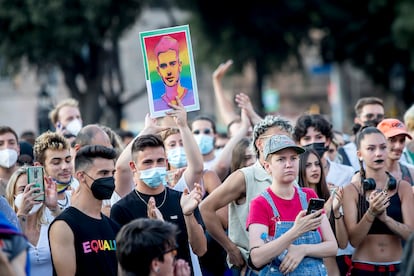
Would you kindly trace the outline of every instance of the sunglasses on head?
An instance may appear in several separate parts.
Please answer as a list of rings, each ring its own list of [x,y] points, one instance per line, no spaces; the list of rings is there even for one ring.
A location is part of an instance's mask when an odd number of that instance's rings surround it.
[[[211,129],[207,128],[201,131],[202,130],[195,130],[194,129],[193,134],[198,135],[202,132],[202,133],[207,135],[211,133],[212,132]]]

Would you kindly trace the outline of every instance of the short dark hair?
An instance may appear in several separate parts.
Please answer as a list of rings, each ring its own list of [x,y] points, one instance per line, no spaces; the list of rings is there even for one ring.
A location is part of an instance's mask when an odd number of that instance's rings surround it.
[[[199,115],[195,117],[192,121],[191,126],[191,130],[192,128],[192,124],[196,121],[202,120],[210,122],[212,126],[213,133],[215,134],[216,132],[216,124],[214,120],[211,116],[205,115]]]
[[[358,100],[354,107],[354,111],[356,116],[359,117],[361,113],[364,106],[369,105],[380,105],[383,107],[384,107],[383,100],[377,97],[363,97]]]
[[[332,129],[332,125],[323,115],[319,114],[307,114],[299,117],[295,125],[293,133],[293,138],[295,142],[299,142],[301,138],[305,136],[307,132],[309,127],[313,127],[328,139],[332,140],[334,138]]]
[[[93,159],[98,158],[102,158],[112,160],[115,162],[115,158],[117,157],[117,153],[114,149],[110,148],[100,145],[88,145],[80,148],[80,149],[77,153],[75,159],[75,171],[82,169],[88,168],[89,166],[93,164]]]
[[[120,265],[123,271],[127,273],[126,275],[149,275],[150,271],[150,267],[152,260],[156,258],[163,262],[164,258],[163,251],[176,246],[176,237],[179,231],[177,225],[168,222],[146,218],[138,218],[124,225],[118,233],[116,237],[116,243],[117,247],[116,254]]]
[[[16,134],[15,130],[8,126],[0,126],[0,135],[3,135],[7,133],[11,133],[15,136],[16,140],[17,143],[19,141],[17,133]]]
[[[151,134],[148,134],[140,136],[138,138],[134,140],[131,149],[131,154],[134,161],[136,157],[136,155],[139,151],[143,151],[146,147],[153,148],[162,147],[165,151],[165,147],[163,141],[159,135]]]

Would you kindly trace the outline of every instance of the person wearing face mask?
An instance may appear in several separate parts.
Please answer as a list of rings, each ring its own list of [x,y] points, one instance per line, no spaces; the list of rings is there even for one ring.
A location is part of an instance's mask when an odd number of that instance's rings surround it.
[[[184,107],[181,106],[168,116],[174,120],[178,128],[169,128],[161,133],[161,137],[164,142],[168,163],[168,167],[167,177],[169,186],[178,191],[183,192],[186,188],[190,190],[194,189],[194,183],[199,183],[202,190],[202,198],[206,197],[222,183],[216,173],[212,170],[203,169],[203,160],[200,152],[193,149],[197,147],[195,139],[190,130],[187,124],[187,115]],[[203,275],[223,275],[226,269],[225,253],[222,247],[206,232],[206,236],[209,250],[205,255],[200,258],[200,264]],[[227,205],[218,211],[222,220],[223,227],[227,229]]]
[[[218,158],[214,145],[215,145],[216,130],[216,126],[214,120],[207,116],[203,115],[200,115],[195,118],[191,124],[191,130],[195,138],[198,147],[202,155],[204,163],[204,169],[211,169],[214,165]]]
[[[55,128],[57,133],[61,134],[67,139],[69,143],[72,143],[75,138],[82,127],[82,119],[81,114],[79,109],[79,105],[78,101],[72,98],[67,98],[58,103],[54,109],[50,111],[49,116],[52,123]]]
[[[18,142],[18,138],[17,134],[11,127],[7,126],[0,126],[0,195],[4,197],[6,186],[11,176],[18,167],[17,163],[18,157],[20,153],[20,148]]]
[[[384,104],[382,99],[375,97],[363,97],[358,100],[354,107],[355,116],[354,121],[353,131],[354,135],[359,131],[361,127],[368,126],[372,126],[376,127],[384,118],[385,111],[384,110]],[[353,167],[355,171],[359,171],[359,161],[356,154],[357,150],[356,145],[354,141],[354,137],[351,137],[351,141],[343,146],[338,148],[338,152],[341,156],[343,161],[342,163]]]
[[[207,249],[207,243],[203,228],[203,222],[197,207],[201,199],[201,188],[199,184],[194,184],[194,188],[189,193],[187,188],[183,193],[172,189],[167,186],[167,157],[165,151],[164,143],[158,135],[145,133],[150,132],[150,126],[142,131],[138,137],[132,142],[131,149],[131,160],[129,164],[134,176],[135,189],[112,206],[111,211],[111,217],[122,226],[137,218],[147,217],[157,219],[162,219],[176,224],[180,230],[177,240],[178,245],[177,254],[177,258],[183,259],[189,263],[192,268],[192,275],[201,275],[200,269],[197,258],[191,258],[190,247],[197,256],[203,256]]]
[[[26,236],[29,243],[30,275],[52,275],[52,264],[48,240],[48,232],[49,226],[53,219],[53,215],[50,210],[57,210],[56,189],[56,184],[49,178],[45,178],[45,201],[36,201],[38,194],[33,194],[40,188],[33,188],[34,183],[28,183],[27,174],[27,167],[24,166],[17,169],[11,177],[8,183],[6,193],[6,199],[10,205],[17,214],[22,232]]]
[[[101,145],[83,146],[77,153],[75,159],[75,174],[80,186],[76,192],[77,200],[54,220],[50,226],[49,233],[49,241],[53,263],[54,275],[117,275],[116,243],[115,238],[121,226],[106,216],[101,212],[102,200],[110,198],[115,188],[114,178],[116,151]]]
[[[309,148],[314,150],[321,159],[321,161],[326,181],[330,190],[337,189],[351,183],[355,171],[352,167],[337,163],[329,160],[327,151],[334,136],[331,123],[321,114],[314,114],[308,115],[306,114],[299,117],[296,122],[293,133],[293,137],[295,142],[306,149]],[[346,262],[350,257],[354,249],[349,243],[346,249],[338,249],[337,262],[341,275],[345,275],[348,269]]]

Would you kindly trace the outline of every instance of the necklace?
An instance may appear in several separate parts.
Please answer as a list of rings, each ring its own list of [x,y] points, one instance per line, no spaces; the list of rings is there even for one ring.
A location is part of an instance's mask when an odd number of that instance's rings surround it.
[[[68,202],[68,198],[66,194],[65,195],[65,200],[64,198],[65,202],[63,203],[61,203],[59,202],[63,200],[58,200],[58,204],[60,207],[60,209],[63,209],[67,206]]]
[[[164,190],[164,196],[163,200],[159,206],[156,206],[157,209],[161,208],[164,204],[166,200],[166,195],[167,193],[165,188]],[[148,205],[148,201],[147,203],[141,196],[139,192],[135,189],[134,189],[137,195],[141,201],[147,205]]]

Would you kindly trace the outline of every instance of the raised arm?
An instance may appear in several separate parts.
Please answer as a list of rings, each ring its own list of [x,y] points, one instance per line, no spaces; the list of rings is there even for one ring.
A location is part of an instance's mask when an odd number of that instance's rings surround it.
[[[207,249],[207,242],[204,230],[197,220],[194,215],[194,211],[198,206],[202,199],[201,186],[195,183],[194,188],[191,192],[188,192],[188,189],[185,189],[180,201],[182,209],[187,230],[188,238],[192,249],[197,256],[202,256],[206,253]]]
[[[242,108],[241,115],[241,126],[238,132],[228,141],[224,147],[222,152],[213,167],[213,169],[217,174],[222,182],[226,177],[230,169],[232,154],[232,152],[237,143],[246,136],[251,125],[248,117],[246,111]]]
[[[229,256],[230,263],[238,267],[243,267],[245,263],[239,248],[231,241],[223,228],[220,217],[217,213],[217,211],[226,206],[233,201],[241,199],[245,197],[246,189],[244,174],[238,170],[227,177],[225,181],[203,200],[200,205],[200,211],[206,228],[212,237],[225,249]]]
[[[133,184],[133,177],[132,173],[130,169],[129,163],[132,159],[131,154],[131,149],[134,142],[139,136],[147,134],[156,134],[168,128],[167,127],[159,126],[157,125],[157,121],[155,118],[151,118],[149,114],[146,114],[145,121],[145,125],[143,130],[125,147],[118,158],[116,162],[116,171],[122,174],[122,179],[123,179],[122,183],[128,183]],[[115,190],[121,197],[130,192],[131,190],[129,186],[123,187],[116,182],[115,185],[116,185]]]
[[[243,93],[239,93],[235,95],[235,100],[239,108],[243,110],[245,110],[246,114],[250,121],[251,125],[255,125],[260,122],[263,118],[256,113],[250,100],[250,98],[247,94]]]
[[[194,137],[188,125],[187,118],[187,114],[185,109],[177,96],[177,101],[178,105],[169,104],[174,110],[167,112],[167,116],[172,116],[179,129],[183,143],[183,145],[187,160],[187,166],[183,173],[187,184],[189,189],[192,190],[195,182],[199,182],[203,172],[204,165],[202,156],[199,150],[193,150],[198,148],[198,147]]]
[[[222,85],[222,79],[233,63],[233,60],[229,60],[224,63],[222,63],[217,67],[212,76],[214,93],[220,116],[223,120],[226,126],[232,121],[238,117],[232,102],[227,99],[224,92]]]

